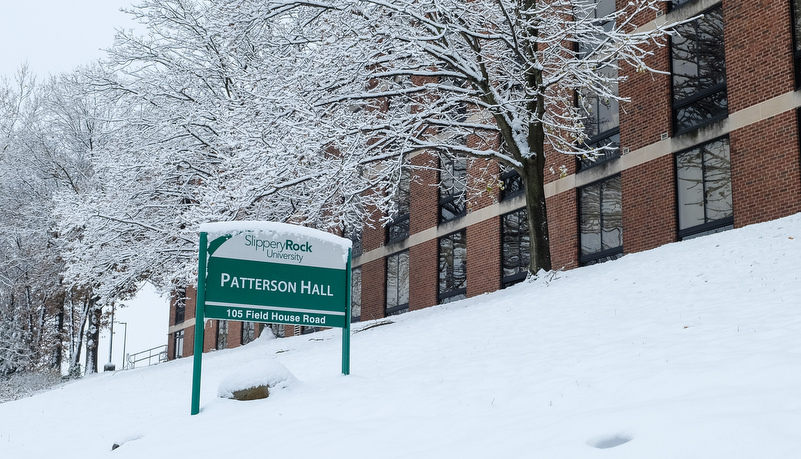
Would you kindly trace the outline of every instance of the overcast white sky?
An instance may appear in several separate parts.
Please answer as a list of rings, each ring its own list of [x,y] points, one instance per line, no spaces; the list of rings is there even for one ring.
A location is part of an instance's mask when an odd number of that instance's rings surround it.
[[[11,77],[23,62],[27,62],[33,71],[40,77],[70,71],[77,66],[89,63],[103,55],[101,49],[112,45],[115,28],[131,28],[133,24],[127,15],[120,12],[120,8],[137,2],[133,0],[0,0],[0,75]]]

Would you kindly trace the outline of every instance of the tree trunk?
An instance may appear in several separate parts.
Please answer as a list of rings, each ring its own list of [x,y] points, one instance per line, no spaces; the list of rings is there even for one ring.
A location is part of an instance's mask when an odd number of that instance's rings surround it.
[[[98,373],[99,349],[99,342],[102,308],[97,306],[97,298],[90,299],[89,320],[89,329],[87,330],[86,345],[86,363],[85,374]]]
[[[65,339],[64,334],[64,318],[65,314],[64,309],[65,304],[62,300],[61,308],[56,317],[57,321],[56,328],[57,326],[57,339],[54,351],[53,352],[53,368],[57,370],[61,369],[63,354],[63,344]]]
[[[525,187],[527,218],[530,242],[529,247],[530,260],[529,271],[534,276],[540,270],[548,271],[552,269],[549,239],[548,217],[544,187],[544,153],[538,153],[537,155],[529,158],[523,162],[523,170],[519,171]]]
[[[78,333],[74,333],[76,324],[74,317],[75,308],[74,299],[74,292],[70,302],[70,320],[69,333],[70,351],[69,378],[76,378],[80,377],[80,363],[81,350],[88,299],[85,297],[81,310]]]

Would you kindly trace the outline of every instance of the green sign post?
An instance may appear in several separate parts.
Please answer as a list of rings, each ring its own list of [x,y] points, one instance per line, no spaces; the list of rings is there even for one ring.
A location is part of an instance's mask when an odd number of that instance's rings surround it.
[[[342,374],[349,374],[351,304],[351,241],[317,230],[287,224],[270,222],[221,222],[202,225],[200,231],[197,304],[196,309],[194,360],[191,415],[199,414],[199,396],[205,319],[214,319],[342,328]]]

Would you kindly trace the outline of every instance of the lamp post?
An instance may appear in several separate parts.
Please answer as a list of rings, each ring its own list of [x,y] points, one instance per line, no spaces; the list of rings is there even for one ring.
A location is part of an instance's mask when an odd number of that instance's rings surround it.
[[[112,355],[113,337],[114,313],[115,309],[112,303],[111,321],[110,325],[109,348],[109,358],[108,362],[104,366],[104,371],[115,371],[115,366],[112,362]]]
[[[123,361],[122,368],[125,369],[126,367],[127,357],[126,353],[127,339],[127,322],[118,322],[116,323],[120,324],[124,326],[124,333],[123,354]]]

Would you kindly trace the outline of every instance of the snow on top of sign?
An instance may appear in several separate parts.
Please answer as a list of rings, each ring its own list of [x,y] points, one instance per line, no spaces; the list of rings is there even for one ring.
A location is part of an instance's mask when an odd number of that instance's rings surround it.
[[[341,246],[346,250],[352,247],[352,240],[340,237],[334,234],[316,229],[286,223],[262,221],[230,221],[228,222],[213,222],[201,224],[199,231],[209,234],[210,239],[219,236],[230,234],[234,234],[247,231],[262,232],[288,232],[315,239]]]

